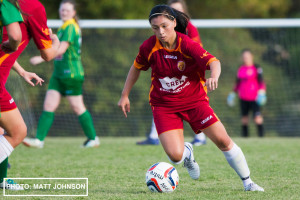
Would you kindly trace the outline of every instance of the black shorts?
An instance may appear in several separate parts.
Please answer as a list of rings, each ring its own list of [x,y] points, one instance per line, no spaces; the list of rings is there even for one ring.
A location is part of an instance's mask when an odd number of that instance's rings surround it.
[[[241,111],[241,115],[244,116],[248,116],[250,110],[252,110],[253,114],[253,117],[255,117],[259,115],[261,115],[260,108],[260,106],[255,102],[257,101],[248,101],[240,100]]]

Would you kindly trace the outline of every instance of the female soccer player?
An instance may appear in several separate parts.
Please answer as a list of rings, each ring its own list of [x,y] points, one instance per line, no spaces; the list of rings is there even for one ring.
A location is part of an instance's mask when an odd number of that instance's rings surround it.
[[[88,138],[86,142],[84,142],[83,147],[98,147],[100,143],[99,139],[96,135],[91,115],[84,105],[82,93],[82,86],[84,79],[84,72],[81,60],[81,32],[78,24],[75,6],[75,2],[72,0],[63,0],[60,5],[59,11],[60,17],[64,23],[58,31],[58,35],[61,42],[57,56],[54,62],[54,72],[51,78],[46,96],[45,98],[43,112],[39,120],[36,138],[32,139],[27,137],[23,142],[26,146],[40,148],[42,148],[44,144],[44,140],[54,120],[54,113],[59,105],[62,95],[66,96],[73,110],[76,114],[87,138]],[[35,65],[40,63],[44,60],[39,57],[33,57],[30,62]]]
[[[141,70],[147,70],[152,67],[150,94],[150,103],[152,110],[154,119],[159,136],[160,141],[171,162],[175,164],[179,164],[183,162],[189,173],[191,179],[198,179],[200,175],[200,167],[194,159],[192,144],[188,143],[184,143],[183,128],[183,120],[187,121],[196,133],[203,131],[217,146],[224,154],[229,164],[236,172],[242,180],[246,191],[263,191],[263,188],[254,183],[250,178],[250,172],[246,160],[242,151],[231,139],[228,135],[224,127],[210,106],[206,92],[215,90],[218,86],[218,81],[221,71],[220,62],[208,52],[201,47],[201,45],[191,40],[185,33],[188,20],[188,16],[166,5],[157,5],[150,12],[149,19],[154,35],[145,41],[141,46],[138,54],[128,74],[118,105],[127,118],[127,112],[130,112],[130,102],[128,97],[132,88],[139,76]],[[205,79],[205,72],[209,68],[211,71],[210,78]]]
[[[45,10],[42,4],[37,0],[22,0],[19,5],[22,11],[26,14],[24,18],[24,23],[20,24],[22,35],[22,40],[16,52],[9,54],[1,50],[0,55],[1,64],[0,71],[0,83],[1,87],[0,90],[1,94],[0,103],[2,114],[0,121],[0,126],[6,131],[6,135],[0,135],[0,171],[3,172],[7,167],[7,159],[17,145],[21,143],[27,134],[27,128],[21,115],[13,99],[4,86],[9,75],[10,70],[14,64],[18,72],[22,74],[16,60],[28,44],[31,38],[33,38],[36,45],[39,50],[42,57],[48,61],[55,57],[59,46],[59,41],[56,35],[52,34],[47,25],[47,19]],[[9,30],[4,28],[3,41],[7,41],[9,37],[8,34]],[[7,186],[2,184],[3,188]]]
[[[234,92],[231,92],[228,97],[228,104],[233,106],[234,97],[237,92],[240,100],[240,104],[242,119],[241,117],[242,129],[242,137],[248,137],[249,110],[252,110],[253,114],[254,121],[257,125],[258,137],[264,137],[263,124],[263,118],[260,109],[261,105],[264,105],[266,101],[266,86],[263,80],[263,69],[256,64],[254,64],[252,52],[248,49],[244,49],[242,52],[242,56],[243,64],[239,69],[237,73],[237,79],[236,84],[234,88]]]
[[[154,120],[152,120],[152,124],[150,132],[146,140],[139,142],[136,143],[139,145],[159,145],[159,141],[157,131],[155,125]],[[196,27],[189,20],[186,31],[187,35],[193,40],[203,46],[200,37],[200,35]],[[188,15],[188,9],[185,1],[183,0],[168,0],[168,5],[174,9],[175,9]],[[206,144],[206,139],[205,134],[201,133],[199,133],[194,135],[194,139],[191,143],[196,146],[200,146],[201,145]]]

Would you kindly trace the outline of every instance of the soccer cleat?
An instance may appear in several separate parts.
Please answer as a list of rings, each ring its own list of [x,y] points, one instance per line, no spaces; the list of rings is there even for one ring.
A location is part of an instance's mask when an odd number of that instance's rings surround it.
[[[184,167],[187,168],[189,174],[191,178],[195,180],[199,179],[200,175],[200,169],[198,163],[195,161],[193,153],[193,148],[191,143],[185,142],[184,144],[186,148],[188,148],[190,151],[190,156],[185,158],[184,161]]]
[[[206,140],[201,140],[194,138],[194,139],[191,143],[192,145],[197,146],[205,145],[206,144]]]
[[[1,184],[0,182],[0,188],[3,189],[4,189],[4,186],[6,190],[10,190],[17,191],[24,190],[23,186],[18,184],[11,179],[7,179],[4,183],[4,180]]]
[[[159,145],[160,143],[159,139],[153,139],[149,137],[146,139],[146,140],[135,143],[138,145]]]
[[[44,141],[40,141],[39,139],[35,138],[26,138],[23,140],[23,144],[28,147],[41,148],[43,148],[44,144]]]
[[[245,191],[260,191],[264,192],[264,189],[258,185],[253,182],[254,183],[251,183],[246,186],[245,187]]]
[[[97,147],[101,144],[100,143],[99,137],[96,136],[94,140],[88,139],[85,141],[82,147],[87,148]]]

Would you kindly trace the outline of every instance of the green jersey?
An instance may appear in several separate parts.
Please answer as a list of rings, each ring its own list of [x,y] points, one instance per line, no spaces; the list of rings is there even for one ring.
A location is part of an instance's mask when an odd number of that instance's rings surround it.
[[[64,41],[69,43],[69,46],[65,53],[61,56],[56,58],[54,62],[54,73],[53,75],[58,78],[70,78],[83,79],[84,75],[84,72],[83,67],[81,61],[81,33],[80,29],[78,25],[74,19],[73,19],[66,21],[59,29],[57,33],[58,37],[61,42]]]
[[[17,22],[23,22],[23,19],[21,14],[17,8],[10,2],[7,0],[0,0],[0,43],[2,43],[2,38],[3,26],[6,26],[12,23]]]

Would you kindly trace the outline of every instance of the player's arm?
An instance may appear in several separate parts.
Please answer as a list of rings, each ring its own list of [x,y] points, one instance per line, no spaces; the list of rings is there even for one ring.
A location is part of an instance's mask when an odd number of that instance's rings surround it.
[[[62,41],[59,46],[59,47],[56,52],[56,57],[61,56],[65,53],[69,46],[69,42]],[[30,63],[33,65],[37,65],[45,61],[45,59],[41,56],[35,56],[30,59]],[[46,48],[45,50],[47,50]]]
[[[16,60],[12,68],[12,69],[18,73],[21,77],[23,77],[26,82],[33,86],[40,84],[41,86],[44,81],[44,80],[34,73],[32,72],[28,72],[22,68],[22,67]],[[35,83],[36,81],[35,85],[32,81],[34,79],[36,80]]]
[[[123,112],[126,118],[127,116],[127,112],[130,112],[130,106],[129,95],[131,90],[133,86],[136,82],[138,79],[140,74],[140,70],[138,69],[133,65],[132,65],[129,72],[124,86],[120,100],[119,99],[118,105]]]
[[[207,91],[209,92],[214,90],[218,88],[218,80],[220,76],[221,72],[221,65],[220,61],[216,60],[217,61],[212,61],[209,65],[211,73],[210,76],[211,77],[207,79],[205,84],[207,87]]]
[[[15,23],[8,24],[6,27],[7,32],[9,40],[2,43],[1,47],[4,52],[6,53],[10,53],[15,51],[19,48],[18,47],[22,40],[22,33],[20,27],[19,22],[13,22]]]
[[[40,53],[42,58],[46,61],[49,61],[55,58],[56,56],[57,58],[57,54],[60,47],[60,42],[57,36],[57,35],[52,33],[51,29],[49,29],[50,35],[50,37],[52,41],[52,46],[50,48],[40,49]]]

